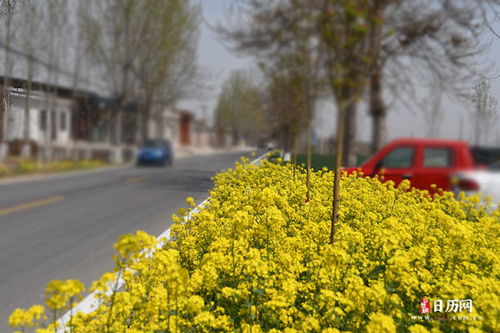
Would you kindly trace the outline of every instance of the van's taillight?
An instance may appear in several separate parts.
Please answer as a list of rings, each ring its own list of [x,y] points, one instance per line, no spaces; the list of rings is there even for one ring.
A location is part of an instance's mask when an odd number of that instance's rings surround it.
[[[457,186],[460,191],[479,191],[479,186],[477,182],[473,180],[469,179],[461,179],[459,180],[458,181]]]

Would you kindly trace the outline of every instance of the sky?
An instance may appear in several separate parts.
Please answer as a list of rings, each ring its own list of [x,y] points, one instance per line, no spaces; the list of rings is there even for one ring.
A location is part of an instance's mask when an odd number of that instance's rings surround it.
[[[213,28],[216,24],[225,22],[225,11],[227,10],[231,0],[193,0],[197,3],[201,3],[202,7],[202,25],[201,23],[198,51],[198,59],[202,68],[207,71],[209,75],[209,79],[207,96],[203,96],[202,100],[191,100],[185,102],[186,106],[199,115],[211,114],[216,106],[217,98],[221,90],[221,86],[224,81],[233,70],[238,70],[251,68],[253,63],[253,58],[234,54],[228,50],[224,44],[217,35]]]
[[[232,70],[252,68],[254,59],[230,52],[211,27],[218,23],[224,23],[225,15],[231,0],[193,0],[201,3],[203,12],[203,22],[201,27],[198,54],[200,64],[211,72],[208,88],[208,95],[199,100],[184,101],[184,105],[199,115],[206,115],[211,113],[215,107],[217,97],[220,92],[222,84]],[[442,104],[444,112],[444,117],[441,125],[439,137],[453,139],[468,139],[472,137],[470,112],[472,107],[468,102],[455,99],[444,98]],[[402,107],[391,107],[389,111],[387,124],[389,140],[398,137],[425,137],[426,127],[422,115],[417,112],[412,112]],[[317,118],[315,122],[319,136],[326,137],[334,134],[335,128],[335,112],[332,103],[320,103]],[[491,48],[484,58],[478,59],[478,62],[483,63],[493,64],[492,72],[500,73],[500,39],[494,37],[490,32],[486,32],[484,38],[491,39]],[[368,141],[370,137],[370,120],[367,116],[367,105],[361,104],[358,110],[358,138],[364,141]],[[500,102],[500,78],[491,80],[491,94]],[[500,135],[493,135],[488,144],[500,145]],[[458,134],[462,118],[464,130],[463,135]],[[496,131],[500,132],[500,119],[497,119]],[[500,31],[500,23],[493,24],[496,31]],[[416,94],[423,96],[424,92],[417,89]]]

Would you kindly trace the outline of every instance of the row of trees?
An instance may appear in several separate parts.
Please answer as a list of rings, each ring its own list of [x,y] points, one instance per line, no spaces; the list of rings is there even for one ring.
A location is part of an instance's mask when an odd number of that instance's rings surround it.
[[[492,133],[492,131],[497,125],[497,117],[498,113],[497,108],[497,101],[494,96],[491,95],[491,86],[488,80],[480,80],[474,87],[473,92],[471,96],[471,100],[473,104],[472,116],[473,126],[473,136],[474,134],[473,142],[478,145],[487,143],[488,139]],[[498,132],[497,135],[496,139],[498,140]]]
[[[470,102],[468,109],[468,119],[471,125],[469,135],[465,135],[464,119],[463,114],[455,115],[459,121],[458,134],[459,139],[464,140],[468,138],[471,143],[478,145],[487,145],[493,143],[500,144],[500,136],[493,130],[500,125],[497,108],[498,104],[496,98],[492,95],[490,79],[480,79],[475,82],[472,88],[471,93],[463,97]],[[424,98],[423,102],[419,103],[425,127],[425,136],[432,138],[438,137],[444,118],[444,110],[442,106],[443,98],[443,93],[442,88],[438,85],[430,87],[428,95]]]
[[[455,98],[470,98],[470,83],[492,68],[482,64],[481,56],[488,50],[489,42],[483,35],[491,20],[498,17],[500,1],[496,0],[459,1],[437,0],[319,0],[313,1],[281,0],[270,3],[263,0],[242,0],[234,2],[226,23],[219,26],[218,31],[234,51],[255,57],[262,71],[265,107],[275,137],[281,138],[283,148],[291,150],[298,138],[308,132],[318,99],[333,98],[338,111],[337,116],[340,129],[345,128],[346,137],[343,143],[343,163],[352,165],[355,160],[353,146],[356,139],[356,117],[360,100],[366,100],[372,125],[371,151],[379,150],[385,140],[388,106],[397,105],[422,113],[422,109],[430,109],[437,102],[435,96],[426,100],[426,108],[416,102],[416,86],[426,86]]]
[[[452,1],[446,0],[280,0],[271,2],[264,0],[234,0],[227,24],[218,27],[220,34],[236,52],[255,56],[262,71],[264,80],[263,109],[273,128],[272,132],[281,142],[282,149],[293,149],[300,137],[310,138],[311,124],[318,99],[333,97],[337,115],[336,159],[332,226],[332,243],[338,207],[339,169],[341,164],[353,165],[355,160],[353,146],[356,139],[356,116],[359,102],[366,99],[372,124],[372,151],[379,150],[385,139],[388,97],[410,108],[415,104],[415,85],[438,85],[442,91],[457,96],[465,96],[470,82],[484,71],[479,62],[479,56],[488,50],[488,42],[482,37],[491,20],[499,17],[499,0]]]
[[[261,104],[261,91],[257,85],[255,79],[250,74],[243,71],[233,71],[224,83],[215,110],[215,121],[216,127],[220,130],[230,130],[233,143],[237,144],[242,141],[248,142],[255,142],[259,140],[259,136],[265,129],[262,109]]]
[[[2,46],[5,51],[4,75],[6,79],[4,89],[8,89],[13,73],[26,79],[26,92],[30,94],[32,80],[36,78],[52,85],[71,82],[73,90],[83,87],[115,98],[117,106],[112,116],[115,126],[113,142],[121,142],[121,122],[125,105],[132,101],[139,104],[141,120],[137,136],[143,138],[146,134],[147,119],[159,117],[162,108],[174,105],[179,99],[187,98],[198,86],[196,79],[200,72],[196,60],[196,53],[200,13],[199,6],[183,0],[2,0],[2,20],[4,30]],[[24,138],[29,139],[29,126],[25,126]],[[25,113],[29,112],[30,100],[26,98]]]

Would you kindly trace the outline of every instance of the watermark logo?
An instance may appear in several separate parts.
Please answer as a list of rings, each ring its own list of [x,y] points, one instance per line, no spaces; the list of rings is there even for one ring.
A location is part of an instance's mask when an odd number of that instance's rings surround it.
[[[482,320],[481,316],[458,315],[463,312],[473,313],[473,301],[469,299],[460,300],[456,299],[444,301],[440,299],[432,301],[425,297],[421,298],[419,310],[420,315],[413,315],[410,317],[414,320]],[[430,315],[432,313],[435,315]]]
[[[472,307],[473,307],[471,299],[462,300],[458,300],[454,299],[456,300],[448,300],[446,304],[446,306],[443,312],[443,302],[442,300],[438,300],[434,301],[434,309],[433,307],[434,312],[456,313],[460,312],[467,311],[470,313],[472,312]]]
[[[431,306],[430,302],[427,298],[423,297],[420,303],[420,313],[423,314],[429,314],[431,311]]]

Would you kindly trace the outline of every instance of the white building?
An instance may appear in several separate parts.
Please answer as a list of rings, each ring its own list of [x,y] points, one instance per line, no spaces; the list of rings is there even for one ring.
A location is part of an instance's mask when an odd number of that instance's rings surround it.
[[[148,123],[148,137],[153,138],[166,139],[170,141],[177,150],[183,147],[202,147],[209,146],[213,140],[213,134],[205,120],[195,118],[193,112],[183,109],[167,109],[162,112],[162,116],[150,119]]]
[[[45,96],[41,94],[32,92],[29,103],[29,122],[28,140],[32,141],[41,146],[49,142],[53,144],[65,144],[69,143],[71,139],[70,134],[71,131],[73,100],[50,96]],[[5,140],[8,142],[25,139],[26,118],[26,96],[24,91],[14,89],[11,90],[5,103],[5,117],[4,126]]]
[[[179,112],[170,109],[167,109],[162,111],[161,117],[151,117],[148,122],[148,137],[152,138],[165,139],[170,141],[174,147],[178,147],[180,142],[179,137],[179,130],[180,116]]]

